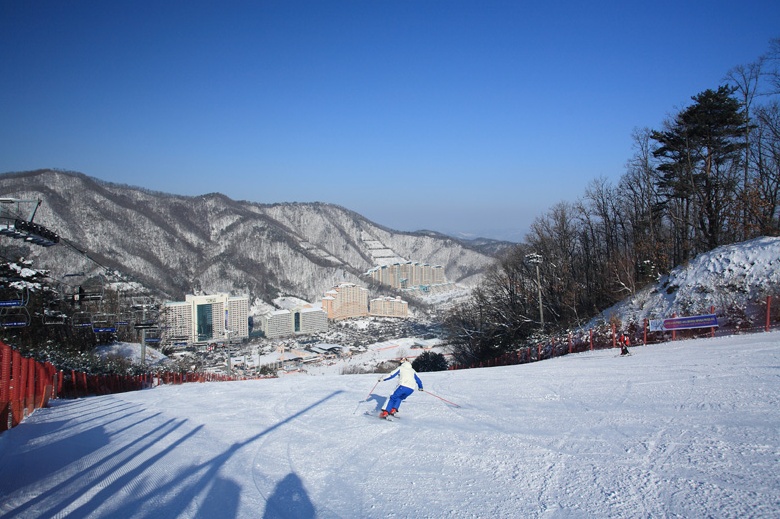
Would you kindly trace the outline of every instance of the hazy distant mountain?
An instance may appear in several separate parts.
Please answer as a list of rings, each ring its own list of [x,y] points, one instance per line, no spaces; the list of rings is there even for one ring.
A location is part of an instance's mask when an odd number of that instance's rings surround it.
[[[246,293],[266,299],[283,293],[316,301],[324,291],[341,281],[365,283],[362,274],[378,264],[409,260],[444,266],[447,280],[467,285],[477,283],[485,267],[493,262],[494,242],[479,243],[479,248],[434,232],[406,233],[384,228],[343,207],[322,203],[260,204],[234,200],[217,193],[191,197],[156,192],[137,187],[108,183],[79,173],[43,170],[0,175],[0,197],[44,200],[34,220],[59,233],[64,243],[49,248],[24,246],[22,241],[0,236],[0,247],[5,256],[21,253],[34,259],[38,267],[50,269],[53,277],[60,277],[96,266],[75,250],[80,250],[101,265],[129,275],[167,297],[178,298],[193,291]],[[4,215],[12,207],[4,203]]]

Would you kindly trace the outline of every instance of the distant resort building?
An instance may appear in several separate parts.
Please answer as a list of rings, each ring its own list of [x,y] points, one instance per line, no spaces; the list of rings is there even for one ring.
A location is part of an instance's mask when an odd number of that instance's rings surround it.
[[[438,265],[432,265],[408,261],[410,262],[397,263],[386,265],[377,266],[369,270],[366,275],[376,282],[401,290],[417,290],[427,292],[432,287],[437,287],[448,284],[446,280],[443,267]]]
[[[327,331],[328,327],[328,320],[326,312],[322,309],[309,305],[304,305],[291,310],[289,309],[276,310],[265,314],[259,317],[260,328],[267,338],[274,338],[285,337],[300,334],[309,334]]]
[[[246,339],[249,335],[249,296],[231,296],[225,293],[211,295],[185,295],[185,301],[169,302],[164,303],[161,321],[163,326],[165,342],[173,344],[178,343],[186,343],[193,344]]]
[[[381,297],[369,300],[369,294],[367,289],[352,283],[345,282],[335,286],[324,294],[322,301],[322,308],[328,319],[337,320],[369,316],[396,317],[404,318],[408,317],[408,303],[399,297]]]
[[[338,285],[326,292],[322,299],[322,309],[327,314],[327,318],[333,320],[338,320],[348,318],[367,316],[369,312],[369,299],[368,290],[353,283],[349,283],[345,282]]]
[[[404,318],[408,317],[408,303],[399,297],[389,297],[385,296],[370,300],[369,311],[369,315],[379,317],[393,317]]]
[[[270,312],[260,316],[260,328],[266,337],[271,338],[285,337],[293,334],[292,329],[292,314],[290,310],[284,309]]]

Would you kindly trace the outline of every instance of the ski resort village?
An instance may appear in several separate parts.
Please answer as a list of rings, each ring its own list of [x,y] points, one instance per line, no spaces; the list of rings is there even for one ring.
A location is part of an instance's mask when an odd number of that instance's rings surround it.
[[[10,0],[0,3],[0,441],[0,519],[779,519],[780,506],[780,1],[696,2],[319,1],[183,2]]]

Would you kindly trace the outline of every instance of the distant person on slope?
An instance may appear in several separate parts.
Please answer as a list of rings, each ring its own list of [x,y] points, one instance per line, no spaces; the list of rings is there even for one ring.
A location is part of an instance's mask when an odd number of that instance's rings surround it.
[[[621,333],[620,340],[621,351],[620,356],[630,355],[630,353],[628,349],[630,342],[628,335],[622,334]]]
[[[397,376],[399,377],[397,388],[385,403],[380,414],[380,418],[387,418],[388,415],[395,415],[400,407],[401,402],[413,393],[415,386],[423,392],[423,384],[416,372],[407,358],[403,358],[399,367],[386,376],[382,374],[379,378],[379,382],[389,380]]]

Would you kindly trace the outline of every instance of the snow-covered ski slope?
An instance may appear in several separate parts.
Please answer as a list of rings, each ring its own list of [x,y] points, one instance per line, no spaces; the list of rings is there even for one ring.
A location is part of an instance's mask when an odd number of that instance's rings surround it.
[[[780,512],[780,332],[632,347],[632,357],[620,358],[615,350],[589,352],[526,365],[420,374],[428,390],[461,406],[451,407],[432,395],[416,392],[401,407],[402,419],[389,422],[375,417],[379,404],[394,387],[391,382],[380,383],[364,403],[376,381],[376,375],[288,376],[273,380],[169,386],[133,393],[56,402],[0,436],[0,513],[3,517],[244,518],[273,517],[306,518],[465,518],[777,517]]]

